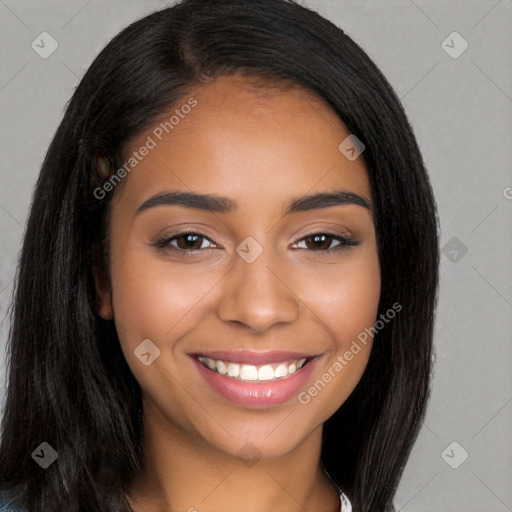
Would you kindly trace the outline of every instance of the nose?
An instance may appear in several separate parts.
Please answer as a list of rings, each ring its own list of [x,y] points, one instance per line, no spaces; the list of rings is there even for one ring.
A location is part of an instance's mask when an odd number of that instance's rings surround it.
[[[289,282],[291,274],[290,270],[285,271],[284,264],[279,265],[274,258],[270,258],[270,250],[264,250],[257,259],[250,264],[236,254],[234,266],[228,273],[223,281],[222,297],[218,309],[218,313],[221,320],[245,326],[255,333],[265,332],[275,325],[294,322],[298,317],[300,309],[300,301]]]

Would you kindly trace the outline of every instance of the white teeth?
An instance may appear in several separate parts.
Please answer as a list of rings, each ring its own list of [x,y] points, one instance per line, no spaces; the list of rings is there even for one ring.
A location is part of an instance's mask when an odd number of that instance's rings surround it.
[[[258,379],[258,371],[256,366],[250,365],[242,365],[240,371],[240,375],[239,375],[242,380],[254,381]]]
[[[235,363],[229,363],[228,367],[227,368],[227,374],[231,377],[238,377],[240,374],[240,365]]]
[[[223,361],[217,360],[215,364],[216,364],[216,366],[217,372],[223,375],[224,375],[227,373],[227,369],[226,365]]]
[[[274,372],[274,376],[277,378],[283,377],[287,375],[288,373],[288,369],[286,365],[287,364],[280,364],[275,370]]]
[[[271,365],[265,365],[261,367],[260,367],[258,371],[258,380],[262,381],[263,380],[267,381],[268,380],[272,380],[274,377],[274,371]]]
[[[295,361],[290,361],[281,363],[267,364],[258,367],[254,365],[233,363],[220,360],[216,360],[205,356],[198,356],[198,360],[205,366],[211,370],[228,377],[246,381],[270,381],[287,377],[302,368],[306,362],[306,358]]]

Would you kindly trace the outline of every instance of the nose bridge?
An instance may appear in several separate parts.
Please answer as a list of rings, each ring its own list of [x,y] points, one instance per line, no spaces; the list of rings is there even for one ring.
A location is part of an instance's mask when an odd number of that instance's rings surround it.
[[[223,321],[234,321],[244,324],[253,330],[263,331],[275,324],[292,322],[298,317],[299,309],[298,299],[286,282],[288,273],[283,273],[284,266],[280,264],[277,257],[270,248],[263,247],[251,237],[247,237],[237,248],[233,267],[226,277],[218,313]]]

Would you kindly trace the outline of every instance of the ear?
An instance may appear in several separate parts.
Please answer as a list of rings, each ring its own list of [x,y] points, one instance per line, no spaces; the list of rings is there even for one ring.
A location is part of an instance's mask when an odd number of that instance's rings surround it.
[[[103,265],[94,265],[93,270],[95,290],[96,294],[94,308],[98,315],[105,320],[113,320],[113,310],[111,296],[111,289],[108,275]]]

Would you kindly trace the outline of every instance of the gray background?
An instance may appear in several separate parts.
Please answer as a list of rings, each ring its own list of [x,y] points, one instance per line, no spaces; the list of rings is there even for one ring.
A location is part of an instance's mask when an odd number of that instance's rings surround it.
[[[415,445],[395,499],[397,509],[407,512],[435,511],[498,512],[512,511],[512,382],[512,314],[512,233],[510,221],[512,206],[512,0],[466,1],[387,0],[383,1],[308,0],[303,2],[345,30],[376,62],[400,96],[412,124],[430,174],[441,221],[442,259],[440,301],[435,339],[436,360],[431,402],[418,440]],[[111,38],[131,22],[170,3],[159,1],[44,1],[0,0],[1,52],[0,99],[1,109],[1,173],[0,212],[2,255],[0,262],[0,314],[2,320],[0,338],[0,388],[3,406],[5,373],[4,352],[8,326],[5,316],[11,293],[16,262],[33,189],[42,160],[76,85],[96,55]],[[45,30],[59,43],[56,51],[44,60],[30,45]],[[445,51],[460,52],[461,41],[452,37],[442,43],[455,30],[470,44],[466,51],[454,59]]]

